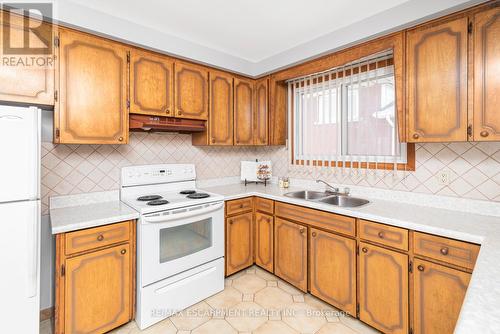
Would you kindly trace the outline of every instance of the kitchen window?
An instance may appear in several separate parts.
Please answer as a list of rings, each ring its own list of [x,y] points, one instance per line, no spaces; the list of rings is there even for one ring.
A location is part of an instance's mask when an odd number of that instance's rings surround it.
[[[399,141],[398,135],[393,57],[390,51],[332,70],[288,81],[290,97],[291,115],[290,139],[292,137],[292,164],[323,165],[348,167],[379,168],[389,169],[403,166],[408,162],[407,144]]]

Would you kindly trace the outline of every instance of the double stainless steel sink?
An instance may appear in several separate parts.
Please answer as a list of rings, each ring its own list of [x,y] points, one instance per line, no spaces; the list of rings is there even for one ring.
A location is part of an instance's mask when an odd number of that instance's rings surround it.
[[[334,192],[324,191],[326,192],[316,191],[311,191],[306,190],[302,191],[298,191],[286,193],[283,195],[293,198],[319,202],[336,206],[343,207],[358,207],[369,203],[369,201],[364,199],[349,196],[345,194]]]

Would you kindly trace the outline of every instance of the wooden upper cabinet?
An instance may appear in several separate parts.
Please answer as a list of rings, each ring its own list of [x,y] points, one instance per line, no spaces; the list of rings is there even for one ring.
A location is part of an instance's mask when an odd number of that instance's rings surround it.
[[[423,260],[415,259],[414,264],[414,315],[414,334],[452,334],[454,330],[471,276],[471,274],[454,269],[449,268]]]
[[[60,30],[59,92],[60,99],[54,117],[56,132],[55,141],[60,143],[75,144],[123,144],[128,142],[128,112],[127,108],[128,90],[128,78],[127,49],[122,45],[102,38],[67,30]]]
[[[210,71],[210,107],[209,112],[210,114],[208,135],[209,133],[209,144],[214,145],[233,145],[233,77],[226,73],[215,71]]]
[[[287,85],[283,82],[277,82],[275,78],[271,75],[269,82],[269,145],[285,145],[287,137]]]
[[[148,52],[132,49],[130,54],[130,113],[165,116],[173,116],[173,92],[174,64],[173,60],[167,57],[158,55]]]
[[[273,216],[264,213],[256,212],[255,215],[255,263],[259,266],[273,273],[274,264],[273,257],[274,259],[273,248],[274,242],[273,238],[274,234],[274,229]]]
[[[404,334],[408,333],[408,287],[408,256],[403,254],[380,247],[360,242],[359,269],[359,318],[363,321],[384,333],[397,334]]]
[[[234,81],[234,145],[254,145],[254,133],[253,135],[254,128],[253,124],[254,120],[254,81],[240,78],[235,78]]]
[[[275,274],[296,287],[303,291],[307,291],[307,227],[278,218],[275,219],[274,242],[274,247]]]
[[[191,64],[179,62],[175,61],[175,116],[182,118],[208,120],[208,70],[203,67]]]
[[[418,28],[407,33],[407,86],[408,120],[407,137],[409,142],[444,142],[467,141],[467,101],[467,65],[468,17],[463,17],[437,25],[434,24]]]
[[[268,78],[266,78],[259,80],[255,83],[255,101],[254,124],[254,145],[267,145],[268,143],[269,132],[268,131],[268,121],[269,117],[268,112],[268,95],[269,87]]]
[[[66,271],[64,289],[65,298],[64,313],[64,333],[104,333],[130,320],[132,303],[131,298],[132,288],[131,277],[130,244],[124,244],[68,259],[65,261]]]
[[[474,16],[473,42],[474,48],[474,121],[473,137],[475,141],[500,141],[500,67],[499,63],[500,55],[500,6],[487,11],[481,12]]]
[[[252,265],[253,263],[253,212],[247,213],[227,218],[226,221],[226,275],[230,275],[236,272]]]
[[[345,237],[315,229],[310,229],[310,235],[309,258],[309,278],[311,294],[318,297],[340,309],[356,317],[356,241]]]
[[[5,53],[4,39],[0,40],[0,52],[3,57],[13,57],[16,64],[0,66],[0,100],[5,101],[35,104],[54,105],[54,80],[55,58],[54,56],[55,48],[52,48],[52,54],[29,54],[24,54],[25,50],[24,36],[28,36],[29,40],[29,47],[34,48],[43,48],[54,45],[54,38],[51,25],[47,23],[42,23],[38,20],[30,19],[28,24],[25,25],[21,16],[15,15],[8,15],[8,12],[0,12],[1,28],[4,34],[4,38],[10,37],[10,48],[20,48],[22,52],[12,51],[16,54],[9,54]],[[17,62],[20,56],[24,62],[25,57],[34,57],[38,57],[34,65],[24,65]],[[37,27],[36,35],[27,27]]]

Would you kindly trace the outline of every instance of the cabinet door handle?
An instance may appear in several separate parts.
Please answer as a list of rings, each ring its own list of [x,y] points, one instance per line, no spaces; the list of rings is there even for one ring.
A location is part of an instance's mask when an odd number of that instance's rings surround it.
[[[488,137],[489,133],[488,131],[484,130],[480,132],[480,136],[483,137]]]
[[[165,111],[166,114],[170,114],[170,109],[168,108],[166,108]]]
[[[368,251],[369,250],[365,247],[363,247],[362,250],[362,252],[367,253]]]
[[[422,265],[418,265],[417,268],[419,271],[424,271],[425,267]]]
[[[216,142],[215,138],[212,137],[211,140],[212,143],[215,143]]]
[[[126,254],[126,249],[122,249],[120,253],[123,255]]]
[[[414,133],[412,137],[415,139],[418,139],[419,138],[419,134],[415,133],[415,135]]]
[[[119,137],[118,140],[118,141],[122,142],[123,141],[123,137]]]
[[[233,220],[229,220],[229,224],[232,225],[233,224]]]
[[[97,240],[98,241],[103,241],[104,240],[104,236],[101,234],[102,235],[98,235]]]
[[[443,255],[448,255],[449,251],[448,247],[444,247],[440,249],[440,253]]]
[[[305,231],[305,228],[300,228],[299,231],[302,235]]]
[[[384,234],[383,231],[379,231],[381,232],[378,232],[378,237],[382,239],[384,238]]]
[[[182,115],[182,110],[178,109],[177,111],[178,115]]]
[[[312,232],[312,237],[316,237],[317,233],[316,232]]]

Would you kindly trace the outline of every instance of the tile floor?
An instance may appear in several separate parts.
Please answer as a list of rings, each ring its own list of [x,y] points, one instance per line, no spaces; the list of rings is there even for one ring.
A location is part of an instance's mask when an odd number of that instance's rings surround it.
[[[302,292],[271,274],[257,267],[251,268],[226,278],[225,290],[193,306],[188,309],[141,332],[133,321],[111,332],[113,334],[134,334],[138,333],[151,334],[214,334],[248,333],[263,334],[271,333],[282,334],[306,333],[329,334],[358,334],[379,333],[358,320],[344,314],[331,306],[311,296]],[[41,324],[40,334],[52,334],[52,329],[50,320]]]

